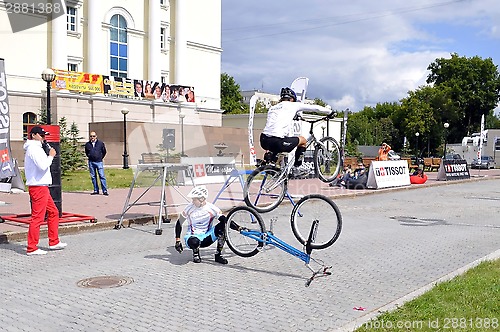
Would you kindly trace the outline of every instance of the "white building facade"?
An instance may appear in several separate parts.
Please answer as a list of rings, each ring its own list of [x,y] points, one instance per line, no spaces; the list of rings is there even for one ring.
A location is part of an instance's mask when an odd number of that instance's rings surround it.
[[[10,125],[11,141],[22,141],[26,133],[26,126],[35,122],[46,103],[46,84],[40,77],[45,68],[82,74],[81,76],[103,75],[147,82],[157,82],[162,85],[182,85],[194,89],[196,97],[195,102],[179,102],[142,98],[127,98],[100,93],[77,92],[54,85],[51,91],[51,104],[52,124],[56,124],[61,117],[66,117],[68,124],[76,123],[83,137],[87,137],[88,123],[121,121],[123,116],[120,110],[126,106],[129,110],[127,120],[150,123],[179,123],[179,113],[184,112],[184,124],[218,126],[222,124],[220,104],[221,30],[221,0],[51,0],[55,7],[59,2],[66,14],[60,15],[39,12],[33,13],[18,11],[16,19],[25,21],[30,27],[21,31],[13,32],[10,22],[14,8],[6,1],[0,3],[0,58],[4,58],[10,109]]]

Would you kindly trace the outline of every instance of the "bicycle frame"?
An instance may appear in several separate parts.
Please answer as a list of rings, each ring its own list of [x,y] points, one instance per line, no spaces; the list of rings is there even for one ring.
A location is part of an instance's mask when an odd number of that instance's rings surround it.
[[[309,121],[311,120],[306,120],[302,117],[298,115],[297,119],[302,120],[310,124],[309,135],[307,138],[306,149],[310,147],[313,142],[315,146],[319,145],[326,150],[326,146],[320,141],[316,138],[313,132],[313,126],[316,122],[323,121],[327,118],[323,117],[316,120]],[[274,189],[279,185],[287,178],[290,173],[294,163],[294,158],[289,158],[289,159],[281,171],[280,177],[276,180],[276,184],[269,189],[272,190]],[[290,155],[294,156],[297,146],[291,152],[285,153],[279,153],[284,156],[286,155]]]
[[[315,238],[319,221],[315,220],[312,225],[306,246],[305,247],[305,252],[298,249],[292,246],[275,236],[272,231],[268,231],[264,233],[256,230],[251,230],[245,229],[240,231],[241,234],[266,245],[272,245],[298,258],[304,262],[306,267],[314,274],[306,281],[305,285],[307,288],[315,278],[331,275],[331,272],[327,271],[333,267],[331,266],[326,266],[322,263],[320,263],[311,257],[312,250],[310,244]],[[321,267],[317,270],[313,269],[310,265],[311,260],[320,265]],[[271,219],[271,230],[272,227],[273,219]]]

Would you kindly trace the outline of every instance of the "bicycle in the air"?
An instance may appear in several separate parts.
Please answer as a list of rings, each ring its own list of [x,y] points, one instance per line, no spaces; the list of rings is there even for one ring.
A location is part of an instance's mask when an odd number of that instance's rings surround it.
[[[294,162],[295,148],[289,154],[288,162],[284,157],[288,153],[281,153],[277,155],[279,161],[275,162],[267,160],[253,171],[248,177],[244,189],[244,200],[246,204],[261,213],[269,212],[277,207],[286,196],[290,199],[287,191],[288,181]],[[321,117],[302,114],[304,115],[297,115],[295,119],[304,121],[310,123],[309,136],[307,139],[307,148],[314,146],[313,158],[314,170],[316,176],[322,181],[328,183],[333,181],[339,173],[342,163],[340,147],[337,141],[331,137],[316,138],[313,132],[313,125],[318,122],[327,120],[329,117]]]
[[[312,249],[325,249],[332,245],[339,237],[342,227],[342,218],[339,208],[330,198],[316,193],[302,197],[295,205],[290,218],[292,231],[297,240],[303,245],[303,251],[295,248],[274,235],[273,225],[277,218],[272,218],[270,222],[270,230],[266,230],[266,226],[260,214],[253,208],[246,206],[240,206],[233,208],[227,215],[226,230],[226,238],[229,248],[236,254],[243,257],[252,257],[261,251],[265,245],[272,245],[300,259],[313,274],[306,282],[306,288],[316,278],[329,275],[331,266],[326,266],[321,260],[311,258]],[[311,261],[317,264],[319,268],[315,269],[310,265]],[[327,219],[334,219],[333,222]]]

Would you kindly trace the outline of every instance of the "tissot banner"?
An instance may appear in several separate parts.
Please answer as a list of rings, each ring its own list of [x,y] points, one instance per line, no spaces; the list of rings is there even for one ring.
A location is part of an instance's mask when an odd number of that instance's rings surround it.
[[[14,161],[13,163],[10,142],[10,117],[7,86],[6,82],[5,65],[4,59],[0,58],[0,179],[9,178],[15,176]]]
[[[373,161],[370,166],[369,171],[367,185],[368,188],[376,189],[383,188],[393,187],[404,186],[410,185],[409,171],[407,160],[389,161]]]

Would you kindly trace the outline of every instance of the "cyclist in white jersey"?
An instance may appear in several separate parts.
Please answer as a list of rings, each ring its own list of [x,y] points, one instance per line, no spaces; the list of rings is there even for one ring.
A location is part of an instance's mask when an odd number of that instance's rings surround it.
[[[296,114],[300,112],[315,113],[320,113],[328,116],[332,118],[337,114],[329,108],[318,105],[307,104],[303,103],[297,103],[297,97],[295,93],[291,88],[286,87],[281,89],[280,96],[280,102],[268,109],[266,125],[260,136],[260,143],[262,148],[271,152],[273,155],[266,157],[276,162],[276,155],[281,152],[290,152],[296,147],[294,168],[292,170],[293,176],[299,176],[307,174],[308,170],[300,168],[303,160],[307,142],[306,138],[302,136],[289,136],[293,125],[293,120]]]
[[[192,198],[192,203],[188,205],[180,215],[175,227],[175,248],[180,254],[183,250],[181,239],[182,225],[186,219],[189,225],[184,238],[186,247],[193,250],[193,261],[200,264],[201,260],[199,252],[199,248],[208,247],[217,241],[217,247],[214,261],[223,264],[229,263],[221,254],[225,241],[225,231],[226,218],[218,207],[211,203],[206,201],[208,197],[208,189],[204,186],[197,186],[191,190],[187,197]]]

